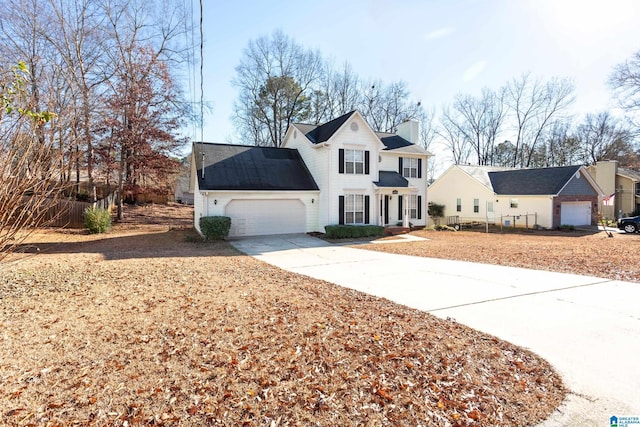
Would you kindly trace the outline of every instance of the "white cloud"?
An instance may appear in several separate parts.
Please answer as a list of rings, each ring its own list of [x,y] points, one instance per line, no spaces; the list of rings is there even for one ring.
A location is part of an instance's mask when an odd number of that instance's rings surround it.
[[[467,83],[473,80],[486,68],[487,63],[486,59],[475,63],[466,70],[463,75],[463,82]]]
[[[449,27],[445,27],[438,29],[429,33],[424,36],[424,41],[429,41],[439,39],[447,36],[453,33],[454,32],[453,28]]]

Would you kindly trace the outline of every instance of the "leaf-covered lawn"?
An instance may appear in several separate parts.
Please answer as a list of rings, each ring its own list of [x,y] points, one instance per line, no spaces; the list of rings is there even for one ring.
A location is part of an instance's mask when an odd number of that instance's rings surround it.
[[[32,242],[41,248],[41,254],[13,256],[0,266],[0,421],[7,425],[62,426],[68,425],[279,426],[349,426],[444,425],[456,426],[531,425],[547,417],[562,401],[565,393],[561,380],[548,364],[530,352],[461,325],[361,293],[284,271],[239,254],[226,243],[208,244],[186,242],[185,231],[142,232],[130,226],[101,237],[50,232],[34,236]]]
[[[452,232],[423,230],[413,232],[414,235],[427,238],[427,241],[386,244],[357,245],[358,248],[409,255],[467,261],[570,273],[627,281],[640,282],[640,262],[637,255],[640,251],[640,235],[615,233],[612,239],[604,232],[572,232],[538,231],[507,233],[485,233],[477,231],[466,231]]]

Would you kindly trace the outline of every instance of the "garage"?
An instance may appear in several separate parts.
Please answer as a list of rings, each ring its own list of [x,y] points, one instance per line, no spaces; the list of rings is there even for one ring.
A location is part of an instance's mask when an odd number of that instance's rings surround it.
[[[306,207],[300,199],[234,199],[225,207],[225,215],[231,218],[231,227],[229,235],[231,237],[277,234],[306,233]]]
[[[561,205],[561,225],[575,225],[573,226],[587,225],[591,225],[591,202],[587,201],[588,202],[563,202]]]

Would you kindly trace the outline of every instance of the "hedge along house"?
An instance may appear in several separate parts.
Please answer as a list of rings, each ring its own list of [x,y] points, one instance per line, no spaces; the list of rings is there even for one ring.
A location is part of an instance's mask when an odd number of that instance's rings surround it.
[[[442,174],[429,188],[430,201],[445,206],[445,217],[458,216],[461,222],[485,222],[514,226],[537,226],[545,228],[555,228],[561,225],[593,225],[597,223],[598,201],[603,194],[601,189],[583,166],[576,166],[524,169],[510,169],[487,166],[471,166],[453,165]]]
[[[324,226],[339,224],[396,226],[427,225],[426,192],[427,160],[432,155],[415,143],[418,139],[418,123],[409,121],[399,125],[396,133],[374,132],[358,111],[353,111],[324,124],[292,124],[287,131],[282,148],[273,148],[217,144],[193,144],[191,181],[194,192],[195,227],[199,230],[199,218],[203,216],[223,215],[231,217],[231,237],[255,235],[309,232],[325,232]]]
[[[199,218],[209,216],[227,216],[232,219],[229,236],[234,237],[254,235],[301,233],[315,230],[317,225],[319,189],[297,151],[289,149],[222,144],[194,143],[192,151],[191,181],[194,195],[194,226],[200,233]]]

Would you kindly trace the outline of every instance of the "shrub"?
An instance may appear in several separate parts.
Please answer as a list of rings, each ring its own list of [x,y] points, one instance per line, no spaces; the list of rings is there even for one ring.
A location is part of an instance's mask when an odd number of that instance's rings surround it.
[[[372,225],[329,225],[325,227],[326,237],[331,239],[352,238],[367,237],[384,236],[384,227]]]
[[[107,231],[111,226],[111,215],[109,211],[105,209],[97,207],[87,207],[84,212],[84,222],[85,226],[91,234],[99,233],[103,233]]]
[[[200,218],[199,222],[200,228],[205,240],[221,240],[226,238],[229,233],[232,218],[224,216],[210,216]]]
[[[566,232],[575,231],[575,226],[566,224],[561,224],[558,228],[558,230]]]

